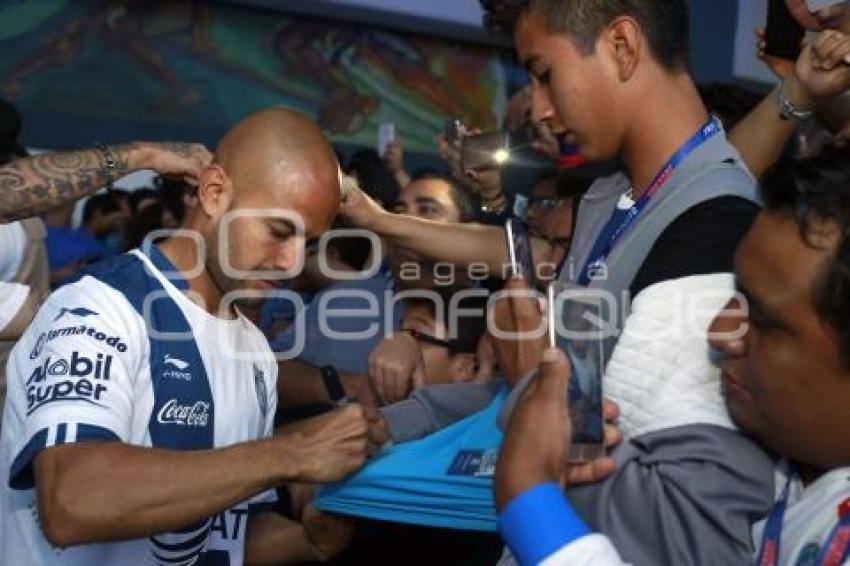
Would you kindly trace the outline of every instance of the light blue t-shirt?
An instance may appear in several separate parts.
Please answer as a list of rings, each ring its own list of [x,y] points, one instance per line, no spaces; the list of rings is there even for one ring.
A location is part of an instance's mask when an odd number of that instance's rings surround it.
[[[353,475],[340,482],[323,487],[315,501],[316,508],[326,511],[364,518],[460,530],[497,531],[497,517],[493,497],[493,476],[502,434],[496,424],[496,418],[505,400],[508,388],[504,388],[484,410],[427,437],[388,448]]]

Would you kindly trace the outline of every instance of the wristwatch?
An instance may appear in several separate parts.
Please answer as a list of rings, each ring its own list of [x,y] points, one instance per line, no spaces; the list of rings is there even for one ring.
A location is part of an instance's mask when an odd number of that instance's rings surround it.
[[[329,398],[334,405],[345,405],[348,401],[348,397],[339,375],[335,367],[328,365],[320,368],[320,371],[324,385]]]

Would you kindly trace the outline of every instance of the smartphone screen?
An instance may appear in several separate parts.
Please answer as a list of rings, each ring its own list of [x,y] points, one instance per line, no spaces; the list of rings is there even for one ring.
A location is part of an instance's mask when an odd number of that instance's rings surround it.
[[[453,118],[444,121],[444,136],[447,142],[452,143],[461,139],[465,129],[462,120],[458,118]]]
[[[387,121],[380,124],[378,131],[377,149],[378,155],[382,157],[385,155],[390,144],[396,140],[396,136],[395,123]]]
[[[604,455],[603,378],[605,367],[615,344],[616,335],[610,322],[609,304],[598,291],[562,282],[553,282],[548,293],[549,299],[547,307],[549,318],[550,342],[563,351],[569,360],[572,371],[567,398],[572,426],[572,440],[569,462],[586,462]]]
[[[531,243],[525,228],[521,222],[515,218],[511,218],[506,221],[505,227],[505,231],[508,248],[509,259],[511,266],[511,275],[521,275],[531,290],[538,287],[538,282],[535,273],[535,265],[533,259]]]

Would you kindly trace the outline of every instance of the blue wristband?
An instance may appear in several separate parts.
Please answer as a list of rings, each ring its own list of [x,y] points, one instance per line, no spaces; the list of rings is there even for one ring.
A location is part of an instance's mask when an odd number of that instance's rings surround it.
[[[502,537],[510,548],[520,565],[538,564],[568,544],[590,533],[589,529],[573,510],[565,498],[560,487],[554,483],[546,483],[537,485],[518,496],[506,506],[499,519],[499,530]]]

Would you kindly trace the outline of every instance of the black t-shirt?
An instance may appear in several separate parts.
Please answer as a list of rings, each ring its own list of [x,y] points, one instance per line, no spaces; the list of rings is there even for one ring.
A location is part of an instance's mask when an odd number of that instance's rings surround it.
[[[709,200],[689,209],[666,228],[656,241],[637,273],[630,287],[632,296],[636,296],[642,290],[658,282],[690,276],[732,271],[735,250],[753,222],[760,209],[756,204],[744,198],[732,196],[725,196]]]

